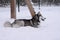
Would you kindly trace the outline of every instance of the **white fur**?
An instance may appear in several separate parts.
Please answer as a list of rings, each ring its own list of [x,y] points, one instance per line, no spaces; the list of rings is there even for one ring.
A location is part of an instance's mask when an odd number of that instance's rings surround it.
[[[12,18],[11,19],[7,19],[7,21],[5,21],[4,26],[5,27],[11,27],[11,24],[16,20]]]
[[[24,26],[24,21],[16,21],[16,24],[13,24],[13,27],[16,27],[14,28]]]
[[[14,22],[11,27],[11,23],[7,21],[4,23],[4,27],[10,27],[17,28],[23,26],[24,26],[24,21],[17,21],[15,25]]]
[[[16,25],[15,23],[12,23],[16,20],[14,19],[10,19],[4,23],[4,27],[19,27],[24,26],[24,21],[16,21]],[[12,25],[11,26],[11,24],[12,24]]]
[[[11,23],[7,21],[4,23],[4,27],[11,27]]]

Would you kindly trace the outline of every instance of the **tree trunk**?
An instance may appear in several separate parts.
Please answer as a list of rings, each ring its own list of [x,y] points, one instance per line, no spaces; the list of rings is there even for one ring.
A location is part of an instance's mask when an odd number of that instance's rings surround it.
[[[11,18],[17,19],[16,18],[16,0],[12,0],[10,1],[11,3]]]
[[[30,1],[31,0],[25,0],[25,2],[27,5],[32,16],[32,17],[35,16],[35,12]]]

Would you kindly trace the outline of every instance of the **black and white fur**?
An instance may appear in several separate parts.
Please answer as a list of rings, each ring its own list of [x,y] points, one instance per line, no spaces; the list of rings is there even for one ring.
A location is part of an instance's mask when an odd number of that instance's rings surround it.
[[[35,14],[34,18],[33,16],[32,19],[27,20],[29,19],[17,19],[12,23],[10,24],[9,22],[10,25],[9,26],[13,27],[17,26],[15,27],[20,26],[18,27],[23,26],[28,26],[37,27],[39,25],[40,21],[39,19],[41,19],[39,18],[43,16],[40,14],[40,12],[36,13],[38,14]]]

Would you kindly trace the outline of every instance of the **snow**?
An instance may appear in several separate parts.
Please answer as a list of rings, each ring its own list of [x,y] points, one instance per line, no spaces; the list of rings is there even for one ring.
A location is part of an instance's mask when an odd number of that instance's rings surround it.
[[[60,40],[60,6],[50,6],[52,7],[48,6],[49,7],[45,6],[41,6],[41,7],[40,11],[43,16],[47,18],[46,19],[44,22],[42,20],[41,23],[39,26],[39,28],[34,28],[29,26],[16,28],[6,27],[4,27],[4,22],[10,19],[10,7],[0,7],[0,40]],[[20,7],[21,9],[20,8],[21,12],[16,11],[17,15],[17,19],[25,19],[23,18],[27,19],[31,19],[31,16],[29,11],[27,7]],[[39,12],[38,11],[38,7],[35,7],[35,11]],[[17,8],[16,7],[16,9],[17,9]],[[36,8],[37,8],[37,9],[36,10]]]

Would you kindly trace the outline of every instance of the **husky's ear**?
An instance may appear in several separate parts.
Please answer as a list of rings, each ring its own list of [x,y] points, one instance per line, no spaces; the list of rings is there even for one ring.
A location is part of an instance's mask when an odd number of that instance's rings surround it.
[[[41,13],[39,12],[36,14],[39,16],[41,16]]]

